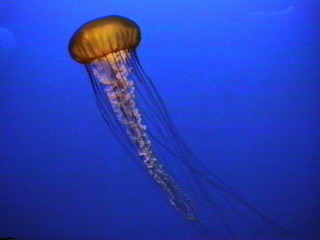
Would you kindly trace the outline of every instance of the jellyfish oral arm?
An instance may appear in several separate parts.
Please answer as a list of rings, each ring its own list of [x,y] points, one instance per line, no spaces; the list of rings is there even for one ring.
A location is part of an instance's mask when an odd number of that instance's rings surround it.
[[[168,175],[163,167],[157,159],[153,151],[150,139],[147,132],[147,127],[143,124],[143,120],[135,98],[135,86],[133,80],[129,78],[132,70],[128,60],[133,57],[129,50],[120,50],[120,51],[108,54],[106,57],[99,59],[87,65],[93,76],[93,81],[96,81],[103,86],[103,93],[109,101],[113,111],[119,121],[125,128],[128,136],[137,150],[137,153],[142,161],[152,179],[158,184],[168,197],[171,205],[179,212],[183,214],[186,218],[191,220],[195,219],[189,199],[176,184],[172,177]]]

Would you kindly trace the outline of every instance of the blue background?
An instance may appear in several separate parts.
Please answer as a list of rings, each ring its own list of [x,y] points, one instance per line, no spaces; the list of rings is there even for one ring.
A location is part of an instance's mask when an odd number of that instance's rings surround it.
[[[153,80],[166,103],[181,134],[203,163],[250,202],[288,229],[297,238],[320,236],[319,181],[320,136],[319,111],[320,100],[319,63],[319,4],[315,1],[274,0],[176,1],[115,1],[60,1],[34,1],[2,0],[0,4],[0,131],[1,156],[0,167],[0,237],[12,236],[18,239],[150,239],[200,239],[199,234],[192,229],[173,211],[160,192],[134,162],[128,159],[104,123],[96,104],[85,68],[72,60],[67,51],[68,41],[76,29],[88,20],[108,15],[121,15],[132,19],[139,24],[143,32],[143,40],[137,52],[144,68]]]

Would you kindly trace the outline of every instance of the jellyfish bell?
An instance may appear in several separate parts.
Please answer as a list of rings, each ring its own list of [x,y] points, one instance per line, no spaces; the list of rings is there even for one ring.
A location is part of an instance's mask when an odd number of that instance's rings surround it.
[[[161,97],[153,83],[143,70],[135,51],[141,40],[141,32],[139,26],[131,20],[120,16],[109,16],[88,22],[78,29],[70,40],[69,49],[70,54],[74,60],[85,65],[91,81],[98,105],[104,119],[110,130],[128,155],[141,163],[144,169],[165,194],[171,206],[185,218],[193,221],[187,221],[203,235],[212,237],[212,229],[217,230],[217,223],[223,228],[219,237],[224,236],[234,237],[239,235],[233,229],[233,225],[239,225],[239,220],[245,223],[243,211],[249,212],[261,219],[270,227],[282,230],[277,224],[249,204],[231,188],[224,183],[200,162],[180,136]],[[171,171],[167,171],[170,165],[179,165],[180,175],[186,176],[185,184],[181,184],[181,179]],[[238,218],[230,222],[227,216],[229,212],[234,212]],[[163,165],[165,158],[171,159],[170,164]],[[227,205],[228,210],[222,209]]]
[[[76,32],[71,39],[69,46],[69,52],[73,59],[80,63],[86,64],[102,57],[108,56],[111,53],[115,53],[121,50],[134,50],[139,44],[141,40],[141,32],[139,27],[133,20],[118,16],[110,16],[88,22],[81,27]],[[108,60],[112,61],[114,59],[109,56]]]

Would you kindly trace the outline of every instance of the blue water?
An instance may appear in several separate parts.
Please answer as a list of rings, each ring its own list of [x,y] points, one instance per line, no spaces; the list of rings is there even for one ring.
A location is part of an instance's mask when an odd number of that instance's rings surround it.
[[[203,237],[171,208],[160,190],[152,182],[137,163],[128,158],[105,124],[97,107],[91,85],[84,67],[72,60],[67,50],[69,39],[76,29],[88,20],[108,15],[121,15],[137,21],[143,33],[138,55],[145,70],[152,79],[166,103],[181,135],[204,165],[258,209],[290,232],[290,236],[280,236],[272,231],[263,233],[263,237],[304,239],[320,237],[320,162],[320,134],[319,121],[320,77],[319,20],[319,3],[308,1],[233,0],[217,1],[100,1],[61,1],[31,1],[5,0],[0,3],[0,147],[0,237],[12,237],[23,240],[52,239],[97,239],[168,240],[215,239],[219,235]],[[167,163],[175,166],[174,160]]]

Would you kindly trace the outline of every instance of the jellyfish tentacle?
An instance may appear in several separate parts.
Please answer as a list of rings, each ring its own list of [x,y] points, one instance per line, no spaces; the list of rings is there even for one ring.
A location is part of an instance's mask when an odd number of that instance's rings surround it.
[[[91,70],[94,80],[99,81],[99,84],[103,86],[103,90],[105,95],[109,100],[111,107],[119,122],[121,122],[126,130],[127,135],[135,146],[139,156],[147,170],[149,174],[153,179],[162,189],[168,197],[170,203],[176,210],[184,215],[188,219],[195,219],[190,200],[187,196],[178,186],[174,180],[165,170],[153,152],[150,139],[148,134],[146,125],[143,124],[143,118],[138,106],[135,95],[135,85],[130,76],[132,69],[126,66],[125,60],[131,57],[130,51],[125,50],[121,50],[117,52],[108,54],[106,57],[99,59],[87,65]]]

